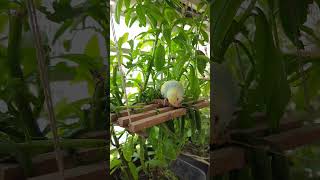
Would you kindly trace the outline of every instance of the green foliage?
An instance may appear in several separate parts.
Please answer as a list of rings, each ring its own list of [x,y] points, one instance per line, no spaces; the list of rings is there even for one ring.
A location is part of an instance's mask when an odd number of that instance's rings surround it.
[[[256,18],[256,33],[254,41],[254,44],[256,48],[256,53],[257,69],[260,74],[260,79],[258,82],[258,89],[266,105],[266,114],[271,128],[278,129],[279,121],[282,116],[290,97],[290,92],[289,85],[286,79],[287,75],[286,74],[283,60],[280,53],[275,47],[273,40],[272,32],[270,27],[264,14],[261,10],[258,10],[259,14]],[[267,49],[270,51],[265,51]]]
[[[44,139],[53,136],[48,125],[42,132],[35,121],[41,117],[46,117],[45,111],[43,107],[44,99],[43,89],[40,80],[37,63],[36,51],[30,31],[28,18],[24,4],[17,1],[12,2],[6,1],[1,1],[0,9],[1,13],[0,18],[0,31],[9,30],[8,38],[1,36],[0,57],[0,100],[4,102],[6,107],[5,112],[0,112],[0,147],[1,155],[9,155],[15,158],[21,165],[26,175],[28,176],[32,175],[31,157],[40,153],[45,153],[53,150],[53,143]],[[105,116],[103,116],[105,104],[105,82],[101,83],[95,83],[100,77],[104,77],[105,73],[100,72],[103,67],[103,59],[100,53],[98,41],[98,36],[94,35],[89,41],[83,54],[62,54],[56,57],[48,57],[51,52],[51,48],[63,34],[68,31],[75,34],[74,30],[88,18],[92,18],[101,26],[93,30],[100,35],[106,35],[109,30],[104,21],[108,16],[106,4],[93,0],[83,2],[75,7],[71,6],[71,1],[67,0],[52,3],[54,12],[47,11],[46,8],[41,6],[41,1],[35,1],[36,8],[42,12],[52,22],[61,24],[61,26],[55,34],[52,42],[48,42],[44,33],[41,33],[44,52],[46,56],[45,65],[48,67],[49,75],[66,74],[70,75],[77,80],[88,82],[88,88],[93,90],[91,91],[92,98],[87,98],[72,102],[62,101],[57,104],[55,111],[58,122],[58,131],[63,138],[71,138],[92,130],[105,129]],[[88,148],[105,146],[105,141],[63,139],[61,143],[64,149],[70,149],[76,147]],[[73,39],[65,39],[64,44],[65,48],[70,50]],[[51,60],[57,58],[63,58],[65,61],[52,65]],[[76,118],[80,120],[72,124],[65,122],[70,118]],[[67,65],[68,60],[74,62],[79,66],[74,68]],[[3,6],[11,10],[4,13]],[[84,105],[91,105],[86,109],[82,109]],[[51,76],[50,80],[56,78]],[[18,15],[14,14],[14,9]]]
[[[118,107],[125,102],[123,93],[122,78],[117,69],[119,60],[125,68],[126,86],[137,90],[128,94],[129,105],[131,106],[143,102],[149,102],[161,97],[160,92],[160,87],[164,82],[172,79],[179,80],[184,85],[186,97],[186,101],[192,99],[196,100],[201,96],[209,96],[209,82],[200,80],[200,77],[208,77],[209,73],[207,70],[209,59],[204,53],[197,51],[198,45],[201,44],[205,45],[208,41],[208,34],[206,31],[208,19],[206,18],[208,10],[208,4],[203,2],[203,7],[207,10],[204,14],[198,17],[186,17],[179,11],[180,1],[156,1],[146,0],[132,3],[123,7],[126,26],[131,27],[134,22],[141,26],[147,27],[147,30],[130,39],[129,33],[126,33],[118,38],[118,44],[119,50],[115,56],[111,60],[111,77],[113,81],[111,84],[111,103]],[[203,126],[202,122],[208,122],[209,118],[202,116],[198,111],[194,117],[185,116],[182,120],[178,119],[147,129],[148,136],[144,141],[132,142],[132,134],[127,138],[126,142],[121,145],[125,159],[129,164],[132,175],[136,178],[136,173],[144,173],[150,177],[152,173],[164,168],[168,168],[170,161],[175,160],[189,138],[197,134],[189,132],[192,127],[197,131],[198,138],[192,138],[193,143],[201,144],[206,144],[204,139],[199,136],[208,136],[208,133],[204,134],[199,133],[204,129],[209,129],[209,123]],[[119,169],[123,170],[126,163],[121,160],[121,165],[117,164]],[[129,43],[130,47],[126,52],[120,48]],[[163,172],[162,176],[166,176],[172,178],[169,173]],[[114,47],[113,42],[110,47]]]
[[[213,47],[211,49],[211,57],[212,55],[214,61],[218,62],[222,62],[223,57],[224,53],[220,53],[227,47],[222,47],[221,45],[223,42],[230,27],[232,27],[232,23],[235,16],[240,6],[243,1],[241,0],[231,1],[233,0],[216,0],[211,6],[210,13],[211,17],[210,21],[213,22],[211,26],[210,33],[213,33],[212,38],[213,36],[212,43]]]

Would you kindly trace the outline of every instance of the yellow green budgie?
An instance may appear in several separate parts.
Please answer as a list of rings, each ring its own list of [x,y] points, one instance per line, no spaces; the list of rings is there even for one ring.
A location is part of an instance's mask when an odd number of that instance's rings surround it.
[[[170,104],[174,107],[180,107],[183,100],[184,93],[184,89],[181,83],[177,81],[173,80],[172,80],[165,82],[161,87],[161,94],[167,101],[168,99],[169,104]]]

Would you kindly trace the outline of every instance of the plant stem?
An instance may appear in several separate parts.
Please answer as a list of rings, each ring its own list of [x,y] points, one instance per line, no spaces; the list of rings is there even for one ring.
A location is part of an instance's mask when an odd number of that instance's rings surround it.
[[[22,28],[22,14],[21,10],[17,10],[15,14],[10,14],[9,21],[9,29],[8,52],[8,65],[11,77],[13,81],[17,81],[20,83],[16,83],[14,90],[14,100],[17,106],[19,112],[19,116],[18,118],[23,125],[26,130],[26,134],[35,137],[41,137],[42,135],[35,118],[33,116],[32,110],[30,106],[30,103],[24,95],[28,88],[24,80],[23,72],[20,66],[21,64],[20,59],[21,51],[20,53],[21,48]]]
[[[114,130],[114,126],[112,124],[111,126],[111,131],[112,137],[115,143],[116,147],[116,148],[118,151],[120,158],[121,161],[124,166],[125,171],[129,180],[134,180],[133,176],[129,168],[129,165],[124,156],[121,148],[117,137]]]
[[[117,73],[118,65],[115,65],[114,69],[113,67],[113,78],[112,82],[114,87],[115,87],[115,92],[116,100],[118,101],[118,105],[123,106],[124,104],[123,105],[122,100],[120,96],[120,92],[116,81],[117,81]]]
[[[107,83],[103,82],[106,80],[99,80],[96,84],[95,90],[92,101],[91,105],[92,107],[91,112],[90,125],[90,129],[93,130],[98,130],[101,124],[97,122],[104,120],[104,110],[106,103],[106,102],[102,100],[105,95],[105,84]]]

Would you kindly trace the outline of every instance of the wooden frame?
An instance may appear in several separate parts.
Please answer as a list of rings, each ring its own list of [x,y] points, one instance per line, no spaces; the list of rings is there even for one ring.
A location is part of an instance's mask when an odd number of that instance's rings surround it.
[[[112,113],[110,116],[111,121],[115,124],[125,128],[129,131],[133,133],[139,133],[147,128],[154,126],[173,119],[187,114],[187,107],[175,108],[170,106],[161,99],[155,99],[152,104],[146,105],[142,108],[134,110],[130,110],[130,116],[128,116],[127,110],[122,111],[117,114]],[[202,99],[197,101],[192,101],[185,103],[185,106],[188,106],[193,109],[198,110],[209,106],[209,101]],[[138,113],[137,111],[143,111]]]
[[[249,134],[252,136],[260,137],[263,141],[267,142],[267,144],[276,146],[278,148],[283,151],[289,150],[313,143],[320,139],[320,125],[303,126],[303,121],[287,118],[282,121],[280,129],[283,131],[276,134],[265,136],[266,132],[268,129],[266,124],[260,124],[255,128],[244,130],[233,130],[231,134],[234,133],[242,133]],[[210,151],[211,166],[210,171],[212,176],[221,175],[228,172],[234,170],[238,170],[247,167],[247,159],[245,155],[246,147],[239,145],[234,144],[220,149]]]

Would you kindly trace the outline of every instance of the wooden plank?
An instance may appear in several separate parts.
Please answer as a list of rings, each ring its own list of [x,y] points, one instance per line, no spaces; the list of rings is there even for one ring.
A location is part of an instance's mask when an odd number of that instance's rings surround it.
[[[244,129],[235,129],[231,130],[230,134],[232,135],[241,134],[249,134],[253,136],[264,136],[268,133],[269,125],[265,122],[261,122],[257,124],[256,127],[252,128]],[[280,131],[286,131],[292,129],[301,127],[303,125],[303,121],[295,119],[287,118],[289,119],[285,119],[281,120],[280,125]]]
[[[104,147],[102,148],[96,148],[86,149],[80,150],[74,153],[73,156],[68,155],[65,151],[63,151],[64,161],[64,169],[68,169],[76,167],[80,163],[90,163],[95,162],[104,161],[106,156],[107,151]],[[34,169],[34,176],[38,176],[58,171],[56,163],[55,154],[54,152],[50,152],[35,156],[32,160],[33,165]],[[25,179],[23,172],[23,170],[20,165],[15,163],[9,164],[2,163],[0,166],[0,180],[18,180]]]
[[[79,138],[82,139],[107,139],[109,135],[108,131],[104,130],[105,131],[98,131],[90,132],[79,135]]]
[[[318,125],[316,126],[308,126],[294,129],[284,132],[277,134],[271,135],[264,138],[264,139],[277,146],[283,150],[288,150],[303,146],[317,142],[320,138],[320,126]],[[223,174],[233,170],[244,168],[246,165],[245,150],[239,147],[228,147],[215,150],[210,152],[211,166],[211,172],[214,176]]]
[[[319,140],[320,138],[320,128],[319,124],[314,126],[307,126],[287,131],[282,133],[271,135],[267,137],[263,138],[266,140],[276,145],[283,150],[287,150],[292,149],[309,144],[311,144]]]
[[[115,113],[111,113],[110,116],[110,120],[111,122],[115,122],[117,119],[117,115]]]
[[[142,130],[159,124],[164,122],[186,114],[186,109],[184,108],[180,108],[178,109],[163,113],[137,121],[133,122],[130,124],[129,125],[129,131],[133,132],[137,132]]]
[[[75,168],[65,170],[64,173],[64,179],[67,180],[89,180],[102,179],[106,179],[108,178],[107,165],[108,167],[107,162],[101,162],[103,163],[98,163],[84,166],[80,166]],[[57,180],[62,178],[58,172],[56,173],[54,173],[36,177],[30,178],[27,180]]]
[[[202,108],[208,107],[210,105],[209,101],[202,101],[204,102],[200,102],[196,104],[192,105],[192,107],[198,110]]]
[[[223,174],[230,171],[240,169],[244,167],[246,165],[245,150],[241,148],[237,147],[226,147],[228,148],[224,148],[210,152],[210,176],[214,176]]]
[[[111,122],[113,122],[117,121],[118,118],[123,117],[128,116],[128,114],[127,110],[123,110],[119,112],[119,117],[118,117],[116,113],[112,113],[110,114],[110,118]],[[158,108],[162,106],[159,104],[150,104],[148,105],[147,105],[142,108],[140,108],[136,109],[137,112],[141,111],[143,112],[157,109]],[[136,112],[131,110],[129,110],[131,114],[129,115],[136,114]]]
[[[147,111],[142,113],[135,114],[130,116],[131,122],[134,122],[151,116],[156,115],[159,113],[162,113],[167,112],[174,109],[173,107],[163,107],[165,108],[161,108],[156,110]],[[129,122],[129,116],[124,116],[126,117],[120,117],[117,121],[120,126],[125,127],[123,126],[128,126]]]

